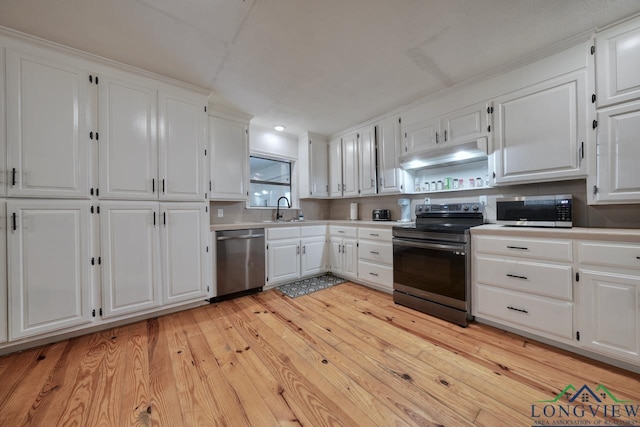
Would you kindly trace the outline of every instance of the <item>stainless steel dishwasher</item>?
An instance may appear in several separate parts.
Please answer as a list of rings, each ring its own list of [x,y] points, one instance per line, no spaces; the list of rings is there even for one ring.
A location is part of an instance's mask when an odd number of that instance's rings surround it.
[[[264,229],[243,229],[239,230],[216,231],[217,295],[212,301],[225,297],[227,298],[260,291],[265,283],[265,236]]]

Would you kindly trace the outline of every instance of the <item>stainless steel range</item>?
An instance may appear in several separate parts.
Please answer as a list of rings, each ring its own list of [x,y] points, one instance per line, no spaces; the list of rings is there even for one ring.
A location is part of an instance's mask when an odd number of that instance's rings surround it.
[[[471,227],[484,224],[484,212],[483,205],[478,203],[463,203],[464,204],[420,205],[416,206],[416,219],[415,226],[406,227],[400,226],[393,227],[394,302],[444,319],[466,327],[471,317],[470,305],[471,265],[471,237],[469,231]]]

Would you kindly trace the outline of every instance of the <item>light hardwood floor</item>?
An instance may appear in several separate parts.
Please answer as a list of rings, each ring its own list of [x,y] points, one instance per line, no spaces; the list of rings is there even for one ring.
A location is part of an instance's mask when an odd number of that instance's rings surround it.
[[[568,385],[594,387],[604,383],[616,398],[640,403],[640,376],[477,323],[462,328],[394,304],[390,296],[349,282],[292,300],[274,290],[88,335],[0,358],[0,426],[121,426],[138,425],[171,426],[315,426],[330,425],[363,426],[437,425],[532,426],[532,405],[541,400],[551,400]]]

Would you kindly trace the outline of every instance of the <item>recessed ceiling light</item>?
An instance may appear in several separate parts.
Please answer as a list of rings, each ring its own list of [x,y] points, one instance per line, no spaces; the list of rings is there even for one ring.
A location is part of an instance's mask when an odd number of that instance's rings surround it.
[[[283,125],[275,125],[274,128],[276,131],[281,132],[285,130],[287,128]]]

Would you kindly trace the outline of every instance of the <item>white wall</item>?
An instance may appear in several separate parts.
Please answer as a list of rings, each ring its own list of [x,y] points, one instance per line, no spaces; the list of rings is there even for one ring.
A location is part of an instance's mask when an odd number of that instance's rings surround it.
[[[294,136],[254,125],[250,125],[249,137],[250,147],[250,151],[252,155],[263,155],[270,158],[277,157],[292,160],[297,160],[298,156],[298,138]]]

